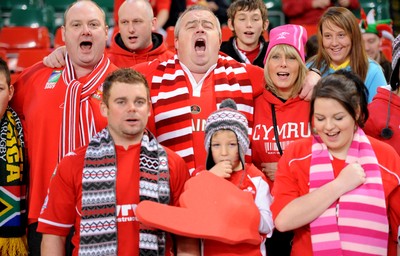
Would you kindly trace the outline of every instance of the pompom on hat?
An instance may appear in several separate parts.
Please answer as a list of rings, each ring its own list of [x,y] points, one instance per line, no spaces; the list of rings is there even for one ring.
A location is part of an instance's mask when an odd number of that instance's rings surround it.
[[[231,99],[226,99],[220,104],[219,109],[214,112],[207,118],[205,126],[205,148],[207,152],[206,167],[207,170],[211,169],[215,164],[210,149],[211,143],[211,139],[214,133],[220,130],[230,130],[234,132],[238,140],[239,148],[240,159],[244,167],[245,161],[245,155],[249,147],[248,126],[248,122],[245,116],[237,110],[236,103]]]
[[[298,25],[289,24],[285,25],[279,26],[272,29],[269,34],[269,42],[266,55],[264,61],[265,64],[268,55],[272,48],[277,45],[284,44],[292,46],[296,49],[303,61],[305,61],[305,51],[304,47],[307,41],[308,35],[307,37],[307,32],[304,27]]]
[[[400,56],[400,35],[398,35],[394,40],[392,44],[392,71],[393,69],[390,80],[390,84],[392,88],[392,90],[396,90],[399,86],[399,82],[400,62],[399,63]]]

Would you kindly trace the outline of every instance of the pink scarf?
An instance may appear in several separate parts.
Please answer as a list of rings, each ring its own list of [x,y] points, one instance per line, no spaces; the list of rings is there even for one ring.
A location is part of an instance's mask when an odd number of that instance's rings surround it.
[[[320,216],[310,224],[313,252],[315,256],[336,255],[387,255],[388,239],[388,220],[384,193],[381,174],[375,154],[365,133],[359,127],[354,135],[352,143],[349,149],[346,164],[358,162],[363,167],[367,178],[366,182],[355,189],[341,196],[338,201],[334,203]],[[333,180],[334,176],[333,168],[331,162],[331,157],[326,146],[318,135],[313,138],[311,166],[310,171],[310,192]]]
[[[64,81],[67,86],[64,104],[62,121],[59,148],[59,159],[78,147],[87,144],[96,132],[95,122],[92,108],[89,102],[90,97],[100,86],[99,82],[105,74],[110,64],[109,59],[104,56],[89,75],[88,80],[85,84],[80,83],[75,77],[75,71],[68,54],[66,54],[66,68],[63,70],[62,75]]]

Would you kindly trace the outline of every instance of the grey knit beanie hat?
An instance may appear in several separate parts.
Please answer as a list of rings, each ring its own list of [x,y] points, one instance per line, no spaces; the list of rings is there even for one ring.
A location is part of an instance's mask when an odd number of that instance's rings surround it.
[[[230,130],[234,132],[238,140],[239,148],[240,159],[244,167],[245,161],[245,155],[249,147],[248,122],[245,116],[237,110],[236,103],[231,99],[225,99],[220,105],[219,109],[212,113],[207,119],[205,127],[205,147],[207,152],[206,167],[207,170],[211,169],[215,164],[212,157],[212,153],[210,152],[211,140],[214,133],[220,130]]]

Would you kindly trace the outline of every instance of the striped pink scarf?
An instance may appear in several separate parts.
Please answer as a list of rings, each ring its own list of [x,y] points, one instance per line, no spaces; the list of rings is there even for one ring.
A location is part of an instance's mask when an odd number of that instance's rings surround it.
[[[341,196],[338,201],[334,203],[320,216],[310,224],[313,252],[315,256],[336,255],[387,255],[388,239],[388,220],[381,174],[375,154],[365,133],[359,127],[354,135],[353,141],[349,149],[346,164],[359,162],[366,173],[366,182],[355,189]],[[311,165],[310,172],[310,192],[320,187],[334,179],[334,174],[331,162],[331,157],[326,146],[321,140],[319,136],[315,136],[313,140]]]
[[[89,74],[87,82],[84,85],[75,78],[75,71],[68,54],[66,54],[66,66],[62,73],[63,80],[67,86],[64,102],[59,148],[59,160],[69,152],[79,147],[88,143],[91,138],[96,132],[95,122],[93,112],[89,100],[90,96],[100,87],[99,81],[103,78],[110,64],[110,60],[103,55],[103,57],[95,67],[93,71]]]

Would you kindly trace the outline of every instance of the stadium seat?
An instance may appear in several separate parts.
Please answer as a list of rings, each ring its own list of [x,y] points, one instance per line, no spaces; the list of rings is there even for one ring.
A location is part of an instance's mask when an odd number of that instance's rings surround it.
[[[58,48],[57,47],[65,45],[64,41],[62,39],[62,28],[60,27],[58,28],[57,28],[55,33],[54,40],[54,48]]]
[[[114,1],[108,0],[93,0],[106,12],[111,12],[112,14],[114,7]]]
[[[0,9],[4,12],[10,12],[12,8],[17,7],[15,6],[27,5],[29,4],[29,0],[1,0],[0,3]]]
[[[50,6],[51,6],[54,8],[55,12],[62,13],[64,13],[68,6],[74,2],[76,1],[74,0],[43,0],[44,4]],[[112,2],[114,1],[109,0]]]
[[[15,72],[21,72],[26,68],[31,66],[36,63],[40,61],[52,51],[49,49],[25,49],[19,51],[18,58],[16,64]]]
[[[7,53],[14,51],[18,51],[22,49],[34,49],[32,48],[46,49],[50,48],[50,38],[49,33],[47,27],[39,27],[35,28],[29,27],[21,27],[18,26],[14,27],[3,27],[0,31],[0,48],[6,49]]]
[[[264,0],[264,2],[267,8],[268,12],[268,18],[270,22],[269,26],[269,30],[277,26],[279,26],[285,24],[285,16],[283,12],[282,11],[282,5],[281,0]]]
[[[42,8],[35,7],[33,6],[23,5],[21,6],[17,6],[11,9],[9,24],[9,26],[21,26],[36,27],[45,26],[47,25],[42,11]]]

